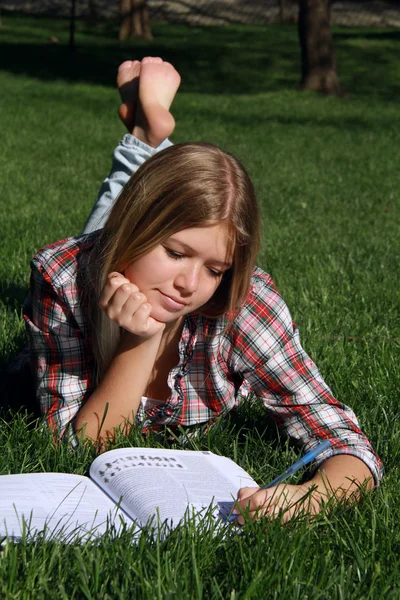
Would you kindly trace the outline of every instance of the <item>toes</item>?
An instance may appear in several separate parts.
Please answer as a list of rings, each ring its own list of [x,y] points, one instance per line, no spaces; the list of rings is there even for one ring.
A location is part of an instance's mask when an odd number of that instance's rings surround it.
[[[125,84],[129,83],[139,76],[141,64],[139,60],[129,61],[130,60],[124,62],[118,67],[117,81],[117,85],[120,89]]]
[[[133,61],[129,60],[127,60],[120,64],[118,70],[123,70],[129,68],[131,68],[132,64]],[[137,62],[139,61],[134,61]]]
[[[149,63],[158,64],[163,63],[163,62],[162,58],[158,57],[144,57],[142,60],[142,64],[151,64]]]
[[[131,71],[134,73],[138,70],[138,67],[140,70],[140,61],[136,60],[130,61],[132,60],[127,60],[120,64],[119,68],[118,69],[118,73],[122,72]]]

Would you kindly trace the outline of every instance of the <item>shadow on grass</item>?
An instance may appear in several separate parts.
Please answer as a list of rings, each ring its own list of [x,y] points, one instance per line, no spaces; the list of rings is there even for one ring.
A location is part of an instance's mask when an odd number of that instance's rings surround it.
[[[16,284],[5,284],[0,282],[0,298],[2,303],[6,308],[19,310],[22,306],[25,299],[28,294],[29,289],[28,286],[23,286]]]
[[[0,413],[4,416],[8,410],[16,411],[24,409],[35,416],[39,416],[39,412],[35,398],[33,378],[27,360],[17,364],[16,360],[18,353],[22,351],[27,343],[25,333],[26,332],[22,331],[8,340],[12,347],[16,348],[15,355],[11,356],[5,355],[0,355]],[[12,311],[15,310],[19,311],[28,292],[28,287],[15,284],[0,284],[1,296],[1,301],[4,307]]]
[[[161,56],[176,66],[182,77],[182,90],[189,93],[206,94],[248,94],[296,87],[297,83],[296,71],[284,81],[283,73],[277,69],[274,78],[260,80],[260,73],[274,70],[272,62],[267,58],[254,58],[245,65],[247,59],[244,54],[236,64],[237,70],[230,63],[229,50],[214,45],[197,52],[196,45],[187,44],[184,52],[168,48],[162,44],[155,44],[147,48],[122,48],[114,47],[103,49],[97,47],[81,46],[73,55],[65,45],[45,46],[23,43],[11,49],[8,44],[0,43],[0,69],[18,75],[33,77],[46,81],[65,80],[74,83],[82,83],[114,87],[117,68],[120,63],[127,59],[136,58],[140,59],[148,55]]]
[[[343,29],[335,34],[335,40],[341,40],[362,39],[369,40],[386,41],[384,40],[395,41],[396,43],[400,43],[400,30],[384,30],[378,28],[374,29],[364,29],[361,35],[360,30],[347,30]]]
[[[262,26],[197,27],[160,23],[154,23],[155,40],[133,40],[119,43],[117,39],[117,28],[115,22],[101,23],[94,29],[87,29],[84,23],[78,23],[77,47],[74,53],[67,47],[68,21],[9,17],[5,19],[0,46],[0,69],[19,75],[25,75],[47,81],[62,80],[114,87],[116,68],[123,60],[151,55],[160,56],[176,65],[182,76],[182,90],[189,93],[231,94],[248,94],[297,88],[300,74],[300,57],[296,26],[271,24]],[[398,96],[400,91],[400,76],[396,77],[394,71],[398,69],[395,57],[400,49],[400,34],[393,30],[336,29],[334,36],[339,61],[339,74],[346,92],[362,95],[373,95],[390,100]],[[382,65],[391,65],[391,77],[382,77]],[[45,44],[52,35],[60,39],[60,44]]]
[[[0,360],[0,415],[4,418],[12,417],[12,413],[20,411],[24,411],[36,418],[40,416],[40,409],[35,395],[34,380],[29,363],[25,363],[18,368],[10,363],[6,363]]]
[[[264,28],[251,26],[215,27],[190,28],[189,26],[158,23],[154,24],[154,40],[130,40],[126,42],[118,42],[116,23],[104,23],[91,30],[87,29],[84,23],[78,23],[77,45],[75,53],[68,48],[67,21],[20,18],[9,15],[5,20],[0,47],[0,69],[19,75],[25,75],[47,81],[62,80],[114,87],[117,66],[124,60],[150,55],[160,56],[176,65],[182,76],[182,87],[186,92],[197,93],[241,94],[297,86],[299,71],[297,41],[291,28],[275,29],[272,35],[266,35]],[[45,44],[53,36],[59,38],[60,44]],[[292,74],[282,67],[284,63],[294,66]],[[265,72],[266,77],[259,78]]]

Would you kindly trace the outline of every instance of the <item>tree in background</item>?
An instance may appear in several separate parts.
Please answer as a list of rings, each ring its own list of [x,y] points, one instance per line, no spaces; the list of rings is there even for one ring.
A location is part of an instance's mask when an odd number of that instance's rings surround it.
[[[131,37],[136,37],[148,39],[152,39],[153,38],[150,21],[150,12],[146,0],[120,0],[121,20],[119,35],[119,40],[125,40]]]
[[[97,21],[97,11],[96,0],[88,0],[88,11],[86,19],[86,24],[87,22],[88,27],[94,27]]]
[[[69,33],[69,47],[73,52],[75,49],[75,41],[76,19],[76,0],[71,0],[70,24]]]
[[[302,74],[301,84],[303,88],[309,89],[331,95],[343,95],[338,79],[332,35],[330,27],[330,0],[299,0],[299,14],[298,27],[301,52]]]

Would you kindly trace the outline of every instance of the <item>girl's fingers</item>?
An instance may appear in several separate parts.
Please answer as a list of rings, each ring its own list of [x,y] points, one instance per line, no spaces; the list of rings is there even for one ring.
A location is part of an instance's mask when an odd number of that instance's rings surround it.
[[[129,323],[127,329],[133,333],[140,336],[144,336],[148,334],[150,325],[153,320],[150,318],[151,308],[152,308],[150,304],[145,302],[140,305],[133,315],[132,315]]]
[[[121,326],[131,333],[143,338],[149,338],[163,331],[165,327],[165,323],[158,322],[150,316],[151,314],[152,306],[147,302],[143,302],[127,321],[122,322]]]
[[[294,517],[299,516],[300,512],[294,507],[287,507],[283,508],[278,506],[272,505],[267,508],[259,507],[255,510],[249,510],[237,517],[236,522],[238,525],[242,525],[248,520],[257,520],[262,518],[266,518],[273,519],[280,518],[283,523],[287,522]]]
[[[259,489],[260,488],[250,487],[244,487],[239,490],[238,495],[238,502],[244,501],[247,498],[249,498],[255,494]]]
[[[143,322],[147,320],[151,311],[151,305],[147,303],[147,300],[144,294],[139,292],[137,293],[132,293],[126,300],[119,312],[118,319],[119,324],[126,329],[142,330],[145,327]]]
[[[139,308],[143,307],[143,304],[146,303],[147,299],[145,295],[138,291],[129,291],[128,289],[128,294],[124,302],[120,308],[120,315],[122,319],[126,321],[132,319],[132,318],[138,310]],[[121,297],[127,291],[124,284],[121,289]]]
[[[110,300],[118,288],[125,283],[129,283],[129,281],[122,275],[118,273],[109,274],[100,296],[99,303],[101,308],[104,309],[106,308]]]
[[[150,337],[162,331],[165,327],[165,323],[161,323],[157,321],[150,316],[152,308],[144,294],[140,292],[138,287],[130,282],[125,276],[120,273],[114,272],[109,275],[100,298],[100,306],[107,316],[122,328],[135,335],[142,337]]]
[[[113,298],[117,291],[123,286],[127,286],[124,291],[127,299],[130,294],[137,292],[140,290],[126,278],[122,274],[114,272],[109,275],[106,283],[102,291],[100,298],[100,307],[105,310],[109,304],[114,301]],[[121,297],[119,301],[121,302]]]
[[[244,488],[239,491],[238,500],[235,506],[235,510],[238,514],[237,519],[237,523],[242,525],[247,518],[253,519],[265,516],[272,518],[281,517],[283,522],[286,522],[292,518],[301,514],[316,514],[320,509],[318,502],[314,499],[310,490],[300,485],[281,484],[273,488],[263,489],[259,489],[254,492],[254,488]],[[253,494],[248,493],[253,489]]]
[[[142,304],[147,301],[143,293],[138,292],[136,286],[124,283],[117,288],[104,308],[107,316],[118,323],[120,326],[125,327],[129,324],[133,316]]]
[[[268,490],[264,490],[257,488],[243,488],[239,491],[238,500],[235,505],[235,513],[238,515],[237,520],[238,524],[243,524],[245,521],[245,517],[254,518],[258,515],[265,514],[268,510],[271,500],[268,493]]]

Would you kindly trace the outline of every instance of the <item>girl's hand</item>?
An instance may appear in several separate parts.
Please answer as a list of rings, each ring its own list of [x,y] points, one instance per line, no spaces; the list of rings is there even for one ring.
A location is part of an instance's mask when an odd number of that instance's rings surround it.
[[[238,499],[236,503],[234,512],[238,514],[236,521],[239,525],[243,525],[246,519],[251,519],[265,517],[273,518],[282,517],[283,522],[287,522],[294,517],[301,515],[314,515],[321,511],[321,498],[311,484],[295,485],[281,484],[272,488],[265,489],[257,488],[240,488],[238,495]]]
[[[117,272],[113,272],[108,275],[107,282],[104,287],[100,299],[100,306],[109,318],[130,333],[144,339],[148,339],[162,332],[165,328],[165,324],[155,320],[150,315],[152,308],[145,295],[141,293],[138,287],[130,282],[125,276]]]

